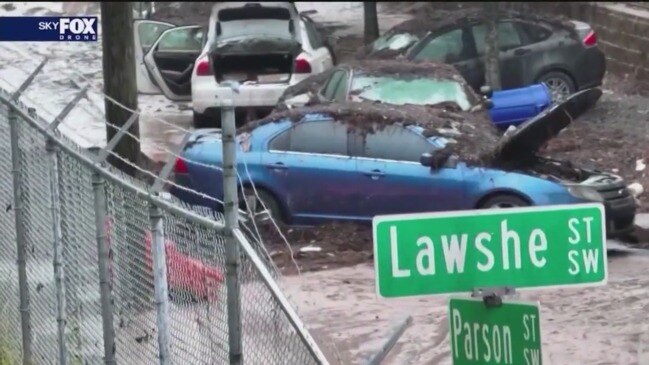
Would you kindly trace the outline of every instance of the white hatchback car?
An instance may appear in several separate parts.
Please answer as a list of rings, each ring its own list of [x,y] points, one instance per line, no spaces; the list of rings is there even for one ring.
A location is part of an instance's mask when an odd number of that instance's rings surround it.
[[[244,112],[249,119],[259,117],[273,109],[286,88],[314,74],[320,73],[334,66],[334,60],[331,48],[307,15],[309,12],[298,13],[294,4],[289,2],[224,2],[215,4],[207,27],[196,25],[177,27],[169,23],[147,20],[136,20],[134,26],[135,53],[138,91],[145,94],[162,94],[174,101],[192,101],[195,128],[220,126],[220,108],[224,100],[230,99],[238,114]],[[228,80],[238,81],[240,85],[238,93],[218,83]],[[214,65],[210,64],[209,53],[214,55]]]

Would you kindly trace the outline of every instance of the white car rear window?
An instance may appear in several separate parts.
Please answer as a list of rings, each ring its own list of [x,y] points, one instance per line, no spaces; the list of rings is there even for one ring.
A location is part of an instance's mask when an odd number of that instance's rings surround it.
[[[289,30],[289,21],[283,20],[265,19],[263,20],[240,20],[224,22],[221,22],[221,34],[219,38],[223,39],[255,35],[263,35],[271,37],[276,36],[282,38],[288,38],[292,36]]]
[[[290,26],[291,22],[291,15],[288,9],[277,7],[255,6],[237,8],[223,9],[218,12],[218,20],[220,24],[221,30],[220,38],[228,38],[262,34],[271,37],[276,36],[284,38],[292,37]]]

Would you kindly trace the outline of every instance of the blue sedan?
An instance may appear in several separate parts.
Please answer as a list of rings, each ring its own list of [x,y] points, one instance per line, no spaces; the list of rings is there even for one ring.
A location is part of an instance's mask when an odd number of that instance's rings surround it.
[[[254,185],[261,200],[273,216],[289,225],[312,225],[334,220],[369,221],[376,215],[489,208],[503,208],[534,205],[566,204],[598,201],[608,204],[606,192],[612,189],[623,191],[619,197],[629,204],[616,203],[620,211],[607,210],[608,219],[617,220],[613,230],[627,229],[633,222],[635,207],[622,180],[611,174],[580,172],[581,177],[551,177],[559,174],[560,166],[551,174],[545,173],[554,166],[552,161],[539,160],[538,166],[516,172],[471,165],[451,157],[440,167],[431,167],[429,152],[439,150],[449,143],[448,139],[437,136],[426,137],[423,127],[415,125],[392,124],[363,136],[359,134],[358,128],[336,121],[330,114],[308,113],[298,121],[285,118],[261,125],[238,136],[237,169],[245,191]],[[204,195],[198,195],[183,189],[172,188],[172,193],[189,203],[220,209],[217,200],[222,200],[222,148],[220,130],[208,129],[194,132],[175,168],[177,183]],[[525,132],[534,130],[534,122],[540,122],[557,113],[549,112],[527,123],[522,130],[522,136],[528,138]],[[505,136],[513,147],[522,140]],[[598,178],[607,180],[605,184],[592,184]]]

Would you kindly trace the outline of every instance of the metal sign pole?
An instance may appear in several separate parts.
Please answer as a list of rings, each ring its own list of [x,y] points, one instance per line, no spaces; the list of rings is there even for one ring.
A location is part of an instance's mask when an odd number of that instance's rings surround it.
[[[472,293],[470,297],[477,298],[482,298],[484,303],[486,307],[498,307],[502,306],[503,296],[512,296],[516,294],[515,288],[504,286],[506,287],[482,288],[475,288]]]
[[[238,243],[233,233],[239,228],[239,218],[236,163],[236,126],[234,108],[231,100],[223,100],[222,110],[223,166],[223,176],[224,210],[226,234],[226,276],[227,298],[228,329],[229,347],[229,365],[239,365],[243,364],[242,343],[241,298],[239,274],[240,268],[240,257]],[[233,92],[237,92],[237,85],[229,85],[233,90]]]

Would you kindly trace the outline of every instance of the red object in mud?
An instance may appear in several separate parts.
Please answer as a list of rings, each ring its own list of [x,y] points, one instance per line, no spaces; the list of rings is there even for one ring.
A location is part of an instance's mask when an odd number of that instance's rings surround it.
[[[166,240],[165,245],[168,285],[170,289],[180,290],[188,292],[201,299],[206,298],[211,300],[216,299],[216,296],[219,284],[223,282],[224,278],[220,271],[216,268],[205,265],[199,260],[190,257],[182,253],[177,250],[174,243]],[[151,232],[146,232],[145,240],[146,252],[146,263],[149,270],[153,272],[152,251],[152,236]]]

